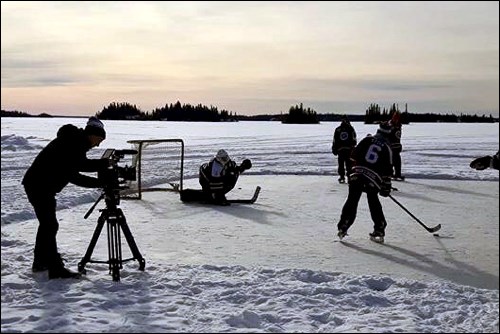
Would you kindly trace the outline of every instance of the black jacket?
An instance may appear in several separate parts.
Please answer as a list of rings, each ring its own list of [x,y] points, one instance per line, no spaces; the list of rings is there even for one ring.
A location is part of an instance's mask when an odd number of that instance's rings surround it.
[[[375,136],[367,135],[355,148],[351,156],[353,163],[351,176],[351,180],[357,179],[366,184],[371,184],[377,188],[388,187],[390,188],[391,183],[390,178],[392,174],[392,151],[389,143],[384,136],[377,134]]]
[[[492,158],[492,168],[496,169],[498,170],[500,166],[499,159],[500,161],[499,157],[500,151],[498,151]]]
[[[221,171],[220,175],[216,176],[212,175],[212,168],[215,163],[219,163],[213,158],[209,163],[206,163],[200,166],[199,177],[199,181],[204,191],[211,192],[217,192],[226,193],[233,189],[237,181],[239,176],[243,170],[232,159],[224,165]]]
[[[392,150],[397,153],[401,152],[402,148],[401,140],[402,132],[402,128],[401,124],[393,124],[391,130],[390,138],[389,138],[391,143],[390,145]]]
[[[83,129],[78,128],[70,123],[61,127],[58,131],[56,138],[43,148],[25,174],[22,183],[28,191],[42,192],[52,194],[58,193],[70,182],[81,187],[96,188],[102,186],[97,178],[91,177],[79,173],[82,172],[96,172],[100,169],[108,167],[109,162],[105,159],[88,159],[86,156],[87,151],[91,148],[89,140]]]
[[[332,143],[332,153],[336,154],[337,153],[342,150],[347,150],[351,151],[355,147],[357,143],[357,138],[355,129],[351,125],[347,123],[341,123],[341,125],[336,128],[334,132]]]

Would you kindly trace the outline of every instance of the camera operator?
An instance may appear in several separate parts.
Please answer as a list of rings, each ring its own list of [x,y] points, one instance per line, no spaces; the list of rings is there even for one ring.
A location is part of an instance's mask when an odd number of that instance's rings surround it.
[[[101,182],[96,178],[84,175],[79,172],[95,172],[108,167],[109,163],[107,159],[88,159],[85,154],[92,148],[98,146],[106,137],[103,123],[95,117],[90,117],[84,130],[71,124],[64,125],[58,130],[57,135],[37,156],[27,171],[22,181],[28,198],[33,207],[39,223],[34,251],[34,261],[32,267],[33,272],[48,270],[49,279],[60,278],[78,278],[81,274],[72,272],[64,267],[63,260],[58,252],[56,238],[59,225],[56,216],[56,195],[70,182],[78,186],[90,188],[97,188],[101,186]]]

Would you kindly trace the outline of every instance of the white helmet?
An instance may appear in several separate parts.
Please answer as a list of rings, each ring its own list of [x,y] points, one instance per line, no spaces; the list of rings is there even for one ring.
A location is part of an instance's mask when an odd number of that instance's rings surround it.
[[[223,165],[225,165],[230,159],[230,158],[228,154],[224,149],[220,149],[215,157],[216,160]]]

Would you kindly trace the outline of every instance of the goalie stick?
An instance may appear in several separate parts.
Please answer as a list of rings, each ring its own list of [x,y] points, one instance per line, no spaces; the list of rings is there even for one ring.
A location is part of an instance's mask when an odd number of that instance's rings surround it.
[[[232,203],[251,204],[253,204],[257,199],[259,195],[261,188],[260,186],[257,186],[251,199],[228,199],[227,202]]]
[[[185,189],[180,192],[180,197],[181,201],[186,202],[195,202],[211,204],[217,204],[210,200],[210,199],[207,195],[203,190],[191,189]],[[251,199],[230,199],[225,202],[229,203],[253,204],[257,199],[261,189],[261,187],[257,186]]]

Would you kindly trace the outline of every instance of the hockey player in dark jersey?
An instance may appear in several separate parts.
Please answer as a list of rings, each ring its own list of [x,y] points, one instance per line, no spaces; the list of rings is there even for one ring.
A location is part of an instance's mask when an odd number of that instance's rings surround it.
[[[351,166],[350,156],[353,149],[357,143],[356,132],[348,120],[347,116],[343,116],[341,123],[335,130],[332,142],[332,153],[336,156],[338,156],[338,165],[339,183],[345,183],[345,176],[347,175],[349,179],[349,177]]]
[[[401,140],[402,132],[401,115],[397,110],[393,115],[389,123],[391,126],[390,140],[390,144],[393,155],[393,170],[392,177],[396,180],[404,180],[405,178],[401,173],[402,162],[401,157],[402,147]]]
[[[234,188],[240,174],[252,167],[251,161],[248,159],[244,159],[239,167],[235,161],[231,160],[228,154],[225,150],[222,149],[217,152],[217,155],[208,162],[200,166],[199,175],[199,181],[204,193],[209,200],[215,204],[224,205],[228,205],[225,195]]]
[[[379,128],[374,136],[369,135],[362,139],[359,144],[355,147],[351,156],[353,163],[352,171],[350,176],[348,196],[344,204],[338,226],[338,235],[340,239],[345,237],[349,228],[354,222],[356,217],[358,204],[362,193],[366,193],[371,216],[374,223],[374,230],[370,235],[373,241],[383,242],[385,234],[386,222],[380,201],[378,195],[386,197],[390,194],[391,188],[392,160],[392,153],[389,140],[391,132],[391,126],[387,123],[381,123]]]

